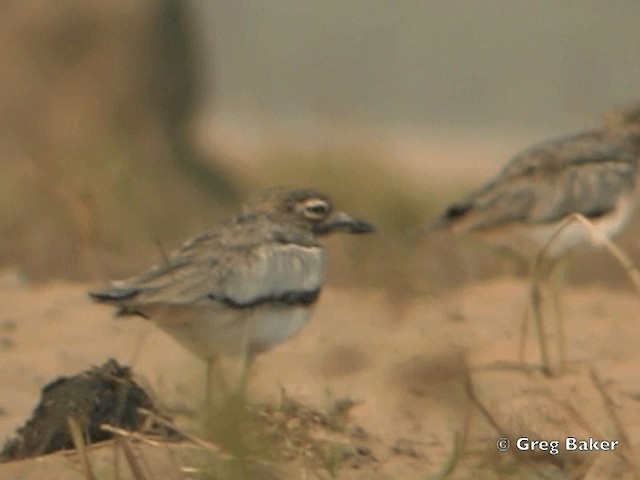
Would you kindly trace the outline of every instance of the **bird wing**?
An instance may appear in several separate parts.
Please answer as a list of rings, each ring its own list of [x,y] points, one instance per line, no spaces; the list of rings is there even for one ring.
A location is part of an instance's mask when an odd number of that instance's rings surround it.
[[[637,152],[622,141],[607,141],[600,132],[587,132],[577,135],[554,140],[537,145],[514,157],[494,179],[482,188],[461,201],[454,203],[447,208],[438,223],[449,225],[463,231],[487,229],[512,222],[535,223],[544,223],[557,221],[573,213],[580,213],[591,218],[601,216],[612,210],[623,194],[632,191],[636,183]]]
[[[317,297],[323,283],[325,256],[323,248],[315,242],[296,242],[290,235],[288,239],[276,227],[258,221],[248,224],[230,224],[210,230],[186,243],[163,263],[138,276],[119,282],[114,282],[105,289],[89,293],[94,300],[119,306],[121,314],[138,314],[151,317],[155,307],[178,306],[203,307],[213,302],[238,308],[251,307],[265,302],[310,303]]]

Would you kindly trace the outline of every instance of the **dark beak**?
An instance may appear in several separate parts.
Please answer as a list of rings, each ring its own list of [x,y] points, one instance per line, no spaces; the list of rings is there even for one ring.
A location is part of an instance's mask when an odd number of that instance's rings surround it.
[[[343,212],[336,212],[329,217],[326,221],[316,227],[315,233],[319,235],[323,235],[338,231],[354,234],[365,234],[375,232],[375,227],[371,224],[360,220],[354,219],[345,213]]]

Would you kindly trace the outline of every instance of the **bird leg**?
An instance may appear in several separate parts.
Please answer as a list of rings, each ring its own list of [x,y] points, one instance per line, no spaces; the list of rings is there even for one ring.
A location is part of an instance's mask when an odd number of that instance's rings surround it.
[[[251,352],[247,352],[241,359],[240,372],[236,383],[232,392],[231,393],[235,398],[244,400],[246,392],[249,376],[250,376],[251,366],[255,357]]]
[[[564,229],[569,223],[575,222],[579,222],[587,229],[591,236],[594,244],[603,246],[622,267],[625,271],[636,290],[640,293],[640,272],[628,255],[617,245],[607,237],[598,235],[592,222],[583,215],[579,214],[571,214],[550,240],[556,237],[560,230]]]
[[[548,353],[542,317],[540,286],[540,274],[541,266],[550,246],[562,232],[566,228],[572,223],[577,222],[584,226],[590,234],[594,244],[603,246],[624,269],[635,288],[640,294],[640,272],[623,250],[607,237],[598,235],[593,224],[582,214],[572,214],[566,218],[554,233],[539,250],[532,264],[531,272],[530,299],[537,330],[543,369],[547,374],[552,374]],[[557,282],[552,288],[552,299],[556,316],[556,323],[560,364],[562,367],[565,360],[566,342],[562,317],[562,312],[559,297],[559,289]],[[565,273],[561,269],[560,274]]]
[[[617,245],[607,237],[602,238],[595,233],[595,229],[592,223],[585,217],[579,214],[574,214],[575,220],[583,224],[588,230],[592,236],[594,243],[603,245],[605,248],[622,267],[625,271],[636,290],[640,293],[640,272],[628,255]]]
[[[238,367],[238,372],[232,389],[229,393],[229,399],[244,401],[250,371],[255,355],[251,350],[250,341],[252,331],[255,327],[255,322],[252,320],[248,320],[244,326],[240,340],[240,353]]]
[[[532,263],[530,278],[530,302],[536,327],[543,371],[547,375],[554,375],[559,372],[552,367],[549,355],[546,333],[544,326],[542,307],[542,299],[540,281],[542,276],[541,272],[545,263],[544,260],[548,258],[548,250],[553,243],[566,228],[581,217],[586,221],[584,217],[580,215],[570,215],[564,220],[553,234],[542,246],[537,253]],[[552,286],[552,292],[551,296],[556,316],[556,326],[559,345],[558,349],[559,353],[559,367],[563,368],[565,343],[564,329],[562,323],[559,297]],[[549,278],[555,267],[555,263],[552,258],[549,262],[545,262],[549,265],[546,277]]]
[[[208,411],[224,411],[229,408],[231,403],[243,403],[254,354],[250,350],[249,341],[254,322],[248,321],[243,326],[238,339],[239,360],[234,364],[226,365],[226,370],[217,355],[207,358],[206,386],[204,406]]]
[[[541,358],[543,372],[548,375],[558,375],[564,366],[566,355],[566,336],[564,332],[564,318],[562,304],[560,297],[561,286],[564,278],[564,267],[566,263],[564,258],[559,262],[552,261],[543,275],[541,267],[532,273],[530,292],[530,308],[526,309],[523,316],[519,354],[520,363],[524,363],[526,339],[528,332],[529,310],[533,313]],[[551,358],[548,340],[548,332],[545,328],[543,317],[543,296],[542,285],[543,281],[549,284],[549,292],[555,320],[555,333],[557,349],[557,358]]]
[[[549,358],[546,334],[544,326],[542,310],[542,298],[540,286],[540,269],[537,261],[531,271],[531,279],[529,295],[531,308],[533,315],[540,353],[543,372],[548,375],[552,374],[551,364]]]
[[[205,399],[204,404],[207,410],[220,405],[229,395],[229,388],[222,372],[220,364],[217,356],[212,356],[205,361],[207,362]]]
[[[550,268],[549,281],[550,294],[556,323],[556,329],[558,352],[558,362],[560,369],[564,368],[566,360],[567,342],[564,326],[564,311],[560,296],[561,291],[565,283],[566,275],[566,269],[568,264],[567,257],[563,257],[552,263]]]

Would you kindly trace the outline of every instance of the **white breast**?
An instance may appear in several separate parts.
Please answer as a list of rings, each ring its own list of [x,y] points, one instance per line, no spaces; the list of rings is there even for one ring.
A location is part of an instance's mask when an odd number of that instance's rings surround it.
[[[239,304],[251,303],[257,299],[262,299],[281,295],[285,293],[297,291],[314,291],[320,289],[324,281],[325,251],[320,246],[303,246],[290,244],[274,246],[269,245],[259,249],[251,256],[245,259],[245,263],[237,265],[236,269],[224,278],[221,287],[224,296]]]
[[[208,298],[191,305],[185,304],[163,305],[147,308],[146,313],[162,329],[173,337],[191,352],[203,358],[209,358],[217,354],[240,355],[246,352],[255,353],[267,350],[298,333],[310,318],[312,308],[307,305],[293,305],[277,302],[283,295],[298,292],[315,292],[321,289],[324,278],[325,253],[320,246],[305,246],[289,244],[278,245],[270,244],[258,249],[245,257],[241,257],[236,265],[221,278],[217,294],[228,301],[218,301]]]

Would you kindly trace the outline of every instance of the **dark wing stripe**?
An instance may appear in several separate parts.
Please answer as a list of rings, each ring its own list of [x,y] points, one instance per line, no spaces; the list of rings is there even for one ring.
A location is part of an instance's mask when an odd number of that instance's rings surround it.
[[[141,311],[131,307],[122,306],[118,308],[118,309],[115,313],[116,318],[117,317],[124,316],[139,316],[145,319],[149,319],[149,318],[146,314]]]
[[[608,208],[600,207],[602,208],[595,207],[591,210],[588,210],[583,213],[585,217],[589,218],[590,219],[596,219],[604,216],[609,213],[614,209],[612,208]]]
[[[114,288],[102,291],[88,292],[88,294],[94,301],[107,303],[110,302],[117,302],[132,299],[140,293],[140,290],[136,288],[128,288]]]
[[[218,297],[213,294],[209,294],[208,297],[212,300],[221,302],[227,306],[238,309],[251,308],[265,304],[280,304],[296,306],[313,304],[318,298],[320,294],[320,289],[310,291],[297,291],[285,292],[281,294],[273,296],[261,297],[248,302],[238,302],[226,297]]]

